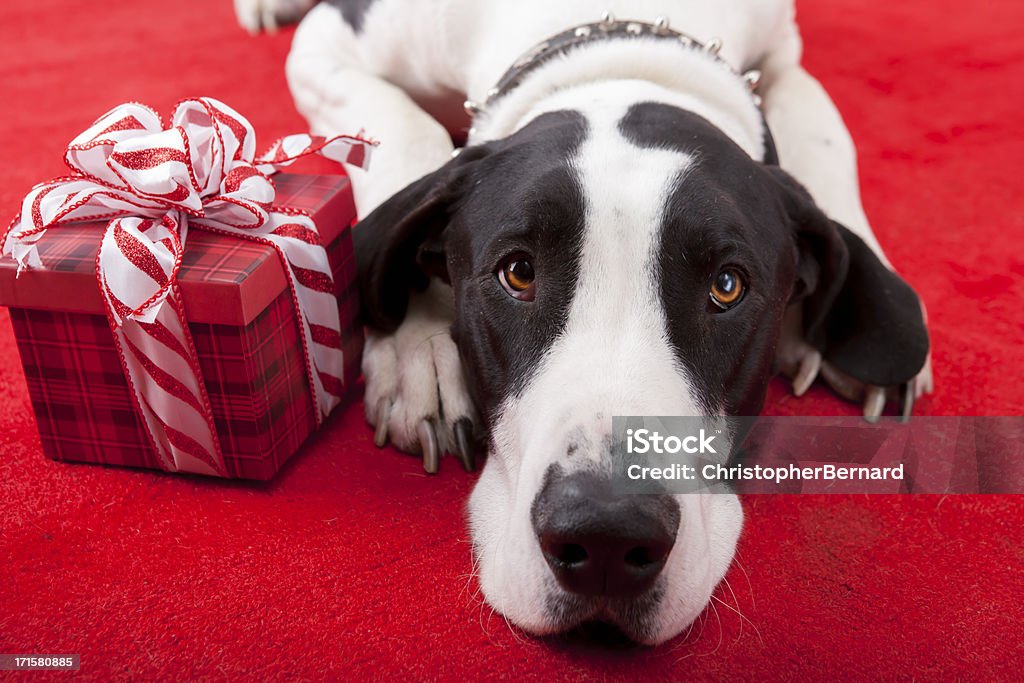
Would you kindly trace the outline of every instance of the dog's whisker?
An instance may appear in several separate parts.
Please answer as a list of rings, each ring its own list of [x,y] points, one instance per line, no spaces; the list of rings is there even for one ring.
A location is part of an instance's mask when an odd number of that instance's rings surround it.
[[[746,581],[751,601],[751,609],[756,610],[756,603],[752,586],[749,574],[741,560],[741,552],[737,549],[734,558],[734,562],[742,572]]]
[[[723,602],[723,604],[734,611],[744,620],[750,624],[762,645],[764,644],[764,641],[759,630],[756,625],[752,620],[742,613],[738,597],[732,587],[726,576],[724,584],[731,594],[736,605],[735,609],[731,606]],[[741,623],[741,634],[742,632],[742,621]]]
[[[683,640],[685,642],[689,637],[692,633],[695,626],[697,622],[697,619],[693,619],[690,623],[685,632]]]
[[[518,632],[517,628],[512,623],[504,612],[499,612],[499,613],[515,640],[521,644],[525,642],[523,638]],[[505,541],[505,536],[500,536],[494,546],[493,550],[494,560],[496,560],[500,556],[500,552]],[[497,611],[489,605],[488,606],[491,610],[491,617]],[[489,623],[490,618],[488,618]]]
[[[479,580],[479,560],[475,552],[471,552],[471,561],[469,573],[461,575],[467,579],[465,584],[460,592],[460,598],[471,586],[476,578],[476,587],[470,600],[478,599],[481,594],[481,590]],[[467,543],[469,542],[460,539],[459,542]]]
[[[690,625],[686,632],[686,636],[673,650],[687,646],[691,647],[691,651],[686,655],[676,660],[676,664],[688,658],[699,656],[696,650],[696,645],[701,642],[706,625],[705,615],[709,612],[706,606],[705,608]],[[688,642],[695,625],[699,625],[700,629],[694,637],[692,643]]]
[[[744,620],[740,614],[741,618],[739,624],[739,629],[733,643],[734,646],[742,638],[744,630]],[[729,605],[721,598],[713,594],[710,597],[711,600],[716,601],[733,611],[739,614],[738,610],[731,605]],[[725,583],[724,579],[722,583]]]
[[[753,629],[758,639],[762,646],[764,645],[764,640],[756,624],[739,610],[739,609],[712,595],[712,599],[717,601],[725,607],[738,615],[741,620],[740,632],[736,640],[738,642],[743,632],[743,622],[748,623]]]
[[[734,646],[741,640],[743,633],[744,625],[742,618],[739,622],[739,628],[732,644]],[[710,598],[712,602],[716,602],[730,608],[733,612],[735,609],[728,605],[720,598],[714,595],[713,594]],[[720,637],[724,639],[724,629],[721,629],[722,633]]]
[[[489,625],[492,618],[495,612],[494,608],[489,605],[485,602],[481,602],[480,608],[478,614],[478,622],[482,631],[490,644],[497,647],[503,647],[501,644],[496,642],[490,630]],[[485,609],[490,609],[486,616],[486,624],[485,621]]]
[[[523,637],[518,631],[518,629],[509,619],[503,612],[501,615],[509,630],[513,637],[520,645],[524,645],[527,641]]]
[[[703,636],[704,632],[706,628],[706,617],[708,610],[706,606],[705,608],[698,616],[698,620],[700,628],[695,638],[698,642]]]
[[[677,660],[677,662],[687,658],[693,655],[692,648],[692,644],[690,641],[690,636],[692,632],[694,624],[693,623],[688,627],[678,640],[680,641],[670,648],[669,652],[673,654],[680,650],[689,648],[690,650],[685,656]]]
[[[735,604],[735,607],[720,599],[721,604],[737,614],[741,618],[739,633],[737,634],[736,643],[740,640],[744,631],[744,621],[750,623],[760,641],[760,635],[759,631],[752,621],[743,614],[736,594],[726,576],[723,581],[726,590],[728,590]]]
[[[674,653],[685,648],[691,648],[691,651],[685,656],[674,661],[677,663],[689,657],[693,656],[692,648],[692,644],[690,641],[690,637],[697,622],[695,618],[678,639],[677,643],[671,646],[669,650],[670,653]]]
[[[724,640],[724,630],[720,615],[714,603],[716,602],[712,599],[708,604],[715,615],[719,631],[719,639],[713,651],[701,656],[714,656],[719,650]]]
[[[465,579],[465,582],[459,594],[460,600],[470,589],[473,581],[476,577],[476,574],[473,570],[468,573],[459,575],[457,578]],[[470,600],[475,596],[475,591]]]

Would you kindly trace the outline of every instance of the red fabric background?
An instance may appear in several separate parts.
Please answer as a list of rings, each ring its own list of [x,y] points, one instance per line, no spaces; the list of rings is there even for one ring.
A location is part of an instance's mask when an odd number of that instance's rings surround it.
[[[662,648],[603,651],[582,644],[524,639],[482,604],[473,580],[462,506],[473,480],[447,458],[438,477],[426,478],[413,458],[374,449],[358,404],[343,413],[272,483],[266,486],[52,463],[42,457],[6,311],[0,311],[0,652],[81,653],[86,677],[320,679],[351,672],[369,675],[578,678],[583,674],[713,678],[868,677],[1017,678],[1023,654],[1021,619],[1024,499],[1017,497],[752,497],[745,501],[748,518],[737,561],[710,611],[690,635]],[[859,144],[866,207],[893,262],[922,293],[931,313],[938,394],[918,408],[929,414],[1022,414],[1024,237],[1020,179],[1024,7],[1016,0],[799,1],[807,63],[834,95]],[[62,0],[6,2],[0,21],[0,215],[12,216],[31,183],[61,172],[60,149],[94,117],[120,101],[138,99],[166,112],[182,96],[206,94],[222,98],[252,119],[263,141],[304,128],[287,95],[282,70],[291,32],[251,39],[236,27],[228,0],[186,3],[151,0],[100,4]],[[769,412],[852,413],[822,388],[797,401],[779,380],[771,388]]]

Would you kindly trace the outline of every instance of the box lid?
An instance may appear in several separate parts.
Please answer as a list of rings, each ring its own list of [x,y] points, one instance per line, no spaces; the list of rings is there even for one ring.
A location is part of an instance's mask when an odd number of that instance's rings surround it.
[[[287,286],[285,272],[275,249],[260,243],[195,229],[189,231],[179,279],[187,319],[192,322],[246,325],[265,309]],[[95,222],[63,226],[50,230],[37,245],[44,268],[27,270],[17,277],[17,264],[12,258],[0,257],[0,306],[97,314],[104,315],[104,307],[96,276],[95,261],[106,222]],[[322,242],[327,246],[353,222],[355,212],[348,177],[340,175],[305,175],[281,173],[273,176],[276,192],[275,204],[308,211],[319,228]]]

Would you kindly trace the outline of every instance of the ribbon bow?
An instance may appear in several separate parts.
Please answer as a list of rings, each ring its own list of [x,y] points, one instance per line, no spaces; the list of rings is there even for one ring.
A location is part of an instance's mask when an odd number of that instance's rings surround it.
[[[301,134],[282,138],[262,158],[255,159],[255,136],[250,122],[226,105],[209,97],[182,101],[175,109],[169,129],[151,108],[135,103],[123,104],[108,112],[68,145],[65,160],[73,174],[35,186],[27,196],[3,243],[3,254],[15,257],[21,270],[42,265],[36,246],[48,229],[79,222],[108,220],[97,258],[97,276],[109,320],[137,410],[165,469],[227,476],[209,402],[184,313],[177,277],[190,227],[262,242],[276,249],[285,270],[300,325],[307,372],[318,425],[339,402],[342,390],[343,362],[340,325],[331,270],[315,224],[305,212],[274,206],[275,190],[269,176],[309,153],[365,168],[374,143],[347,135],[328,139]]]

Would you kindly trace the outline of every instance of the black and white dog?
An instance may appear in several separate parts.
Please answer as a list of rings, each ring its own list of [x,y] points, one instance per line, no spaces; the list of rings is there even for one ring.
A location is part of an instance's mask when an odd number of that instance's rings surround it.
[[[638,642],[659,643],[679,633],[699,615],[730,564],[742,522],[741,504],[732,495],[610,496],[606,479],[612,415],[754,415],[760,411],[771,374],[785,371],[800,395],[819,375],[873,419],[898,395],[905,409],[931,384],[927,334],[918,298],[887,262],[860,205],[854,147],[838,112],[820,85],[800,65],[801,46],[792,0],[332,0],[313,7],[296,33],[286,72],[298,107],[317,134],[364,130],[381,141],[369,172],[351,174],[362,223],[355,230],[369,336],[364,361],[367,415],[380,441],[423,455],[429,470],[444,450],[469,458],[471,432],[488,434],[489,456],[468,508],[483,595],[506,618],[536,635],[563,631],[589,620],[609,621]],[[244,24],[252,28],[308,10],[309,0],[235,0]],[[473,117],[467,145],[457,154],[448,131],[465,124],[458,116],[466,97]]]

